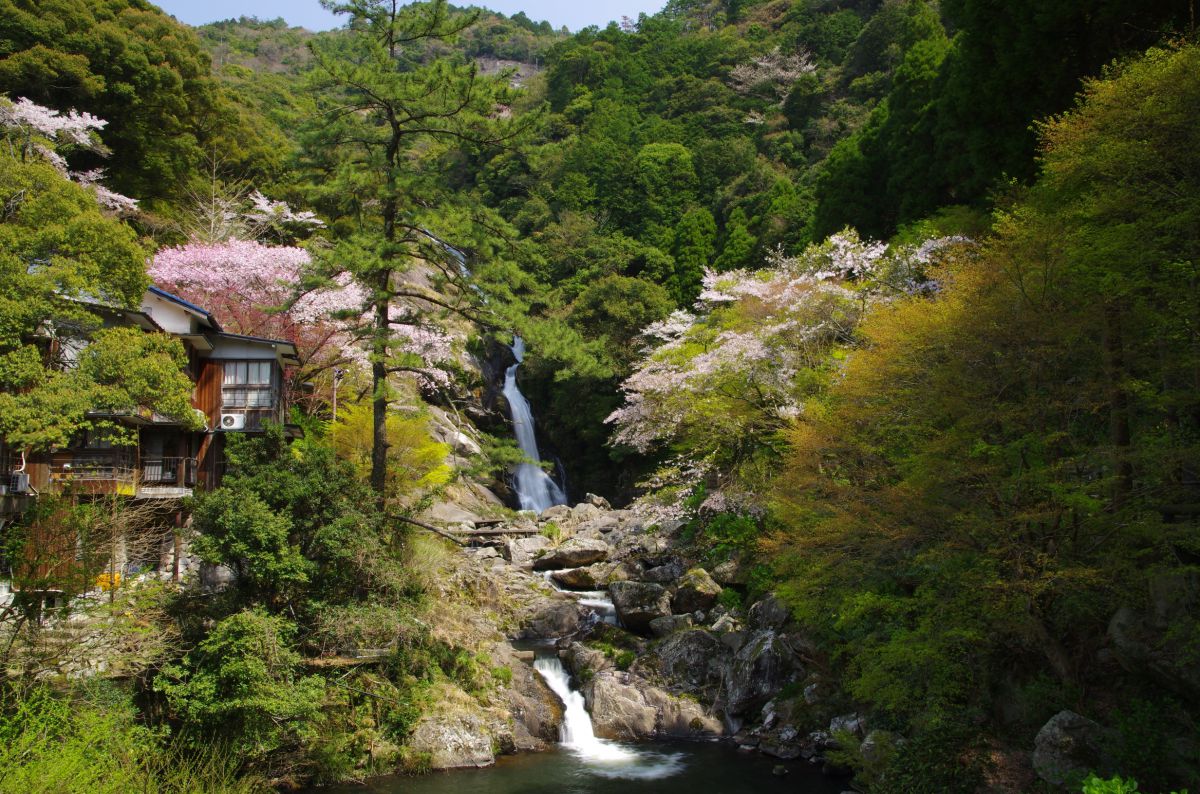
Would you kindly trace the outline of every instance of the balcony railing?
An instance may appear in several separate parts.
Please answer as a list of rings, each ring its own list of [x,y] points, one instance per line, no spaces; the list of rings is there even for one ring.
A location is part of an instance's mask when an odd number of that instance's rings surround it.
[[[156,458],[142,458],[140,469],[140,481],[143,486],[170,486],[193,487],[196,482],[197,462],[195,458],[177,457],[160,457]]]
[[[132,450],[94,449],[53,453],[50,469],[50,478],[52,482],[72,482],[107,481],[134,482],[136,473],[136,455]]]

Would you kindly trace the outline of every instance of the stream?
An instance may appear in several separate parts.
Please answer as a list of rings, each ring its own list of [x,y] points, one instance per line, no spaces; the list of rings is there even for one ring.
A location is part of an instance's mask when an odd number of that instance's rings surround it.
[[[671,741],[619,742],[596,737],[583,695],[571,687],[569,676],[551,641],[515,643],[519,647],[536,652],[534,667],[565,706],[559,745],[547,752],[500,757],[494,767],[437,772],[421,777],[395,777],[374,779],[363,786],[336,787],[322,790],[340,794],[368,792],[384,794],[599,794],[694,794],[698,791],[727,794],[837,794],[845,788],[805,762],[783,762],[754,753],[740,751],[728,741]],[[616,623],[615,610],[606,592],[570,591],[555,587],[577,598],[606,622]]]

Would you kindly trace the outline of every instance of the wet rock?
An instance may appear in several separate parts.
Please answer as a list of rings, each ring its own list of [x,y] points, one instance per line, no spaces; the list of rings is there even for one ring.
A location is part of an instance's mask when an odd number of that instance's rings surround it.
[[[436,770],[472,767],[485,767],[494,763],[491,734],[481,716],[473,713],[455,713],[424,716],[418,723],[407,743],[413,751],[429,754],[431,767]]]
[[[758,747],[763,754],[778,758],[785,760],[792,760],[801,757],[802,749],[798,742],[790,741],[783,741],[775,737],[769,737],[761,740]]]
[[[1035,740],[1035,748],[1032,758],[1034,769],[1042,779],[1054,785],[1061,785],[1076,778],[1081,778],[1091,770],[1107,774],[1111,765],[1102,750],[1106,737],[1106,730],[1097,723],[1072,711],[1064,710],[1052,717],[1039,731]]]
[[[710,687],[715,688],[720,684],[723,666],[728,657],[728,652],[714,636],[702,629],[692,629],[678,632],[667,638],[657,649],[659,661],[658,672],[673,686],[677,685],[692,691]]]
[[[698,568],[688,571],[678,582],[677,589],[672,600],[672,608],[677,613],[695,612],[710,609],[715,603],[722,590],[721,586],[714,581],[707,571],[702,568]]]
[[[724,675],[724,710],[731,715],[748,714],[759,709],[777,692],[796,678],[801,671],[798,664],[785,644],[781,642],[773,630],[755,632],[736,653],[732,664],[726,667]]]
[[[608,556],[610,549],[607,543],[599,540],[584,538],[572,538],[556,548],[549,549],[541,556],[534,560],[533,564],[534,570],[550,570],[581,567],[604,560]]]
[[[649,633],[649,622],[657,618],[671,615],[670,598],[667,590],[658,584],[640,582],[622,581],[610,584],[609,591],[621,624],[631,631],[644,634]]]
[[[513,751],[538,751],[557,741],[563,714],[562,705],[539,674],[530,665],[535,654],[531,651],[514,651],[506,644],[499,644],[493,654],[496,662],[508,667],[512,674],[511,680],[503,689],[512,737]]]
[[[775,596],[771,594],[756,602],[750,609],[748,615],[748,622],[752,628],[761,630],[782,628],[790,616],[790,612],[786,605]]]
[[[731,651],[736,651],[744,644],[746,633],[739,622],[730,615],[726,614],[717,618],[710,627],[710,631],[720,640],[723,645]]]
[[[683,629],[689,628],[694,624],[691,615],[672,615],[656,618],[651,620],[649,626],[650,632],[654,637],[659,638],[665,637]]]

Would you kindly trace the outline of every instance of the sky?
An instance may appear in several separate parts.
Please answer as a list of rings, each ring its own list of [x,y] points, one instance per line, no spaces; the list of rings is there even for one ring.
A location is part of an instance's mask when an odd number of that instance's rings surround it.
[[[323,8],[317,0],[151,0],[165,11],[183,22],[194,25],[244,16],[255,16],[265,20],[282,17],[290,24],[318,30],[340,27],[343,22]],[[639,13],[656,13],[666,4],[664,0],[459,0],[454,5],[479,5],[509,15],[523,10],[534,22],[548,20],[556,29],[564,25],[574,31],[590,25],[605,26],[609,21],[618,20],[624,15],[636,19]]]

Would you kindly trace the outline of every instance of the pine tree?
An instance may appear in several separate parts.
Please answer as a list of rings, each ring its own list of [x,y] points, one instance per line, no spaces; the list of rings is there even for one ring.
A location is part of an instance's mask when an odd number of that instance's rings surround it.
[[[472,290],[462,288],[464,273],[453,249],[439,243],[428,231],[462,223],[465,214],[446,187],[445,163],[512,138],[517,127],[503,119],[508,90],[504,76],[484,79],[470,63],[437,54],[440,46],[474,23],[475,16],[452,13],[445,0],[407,5],[397,0],[353,0],[324,3],[328,9],[350,17],[345,35],[316,40],[310,45],[316,65],[314,89],[321,100],[320,118],[306,149],[318,171],[313,196],[333,219],[338,245],[322,258],[326,276],[348,271],[369,293],[361,333],[370,346],[373,395],[372,488],[382,496],[386,479],[389,376],[408,370],[429,378],[430,372],[413,361],[422,338],[431,336],[431,315],[440,310],[472,315],[479,300]],[[426,283],[404,276],[420,261],[433,266],[437,281],[457,284],[457,288],[431,290]]]

